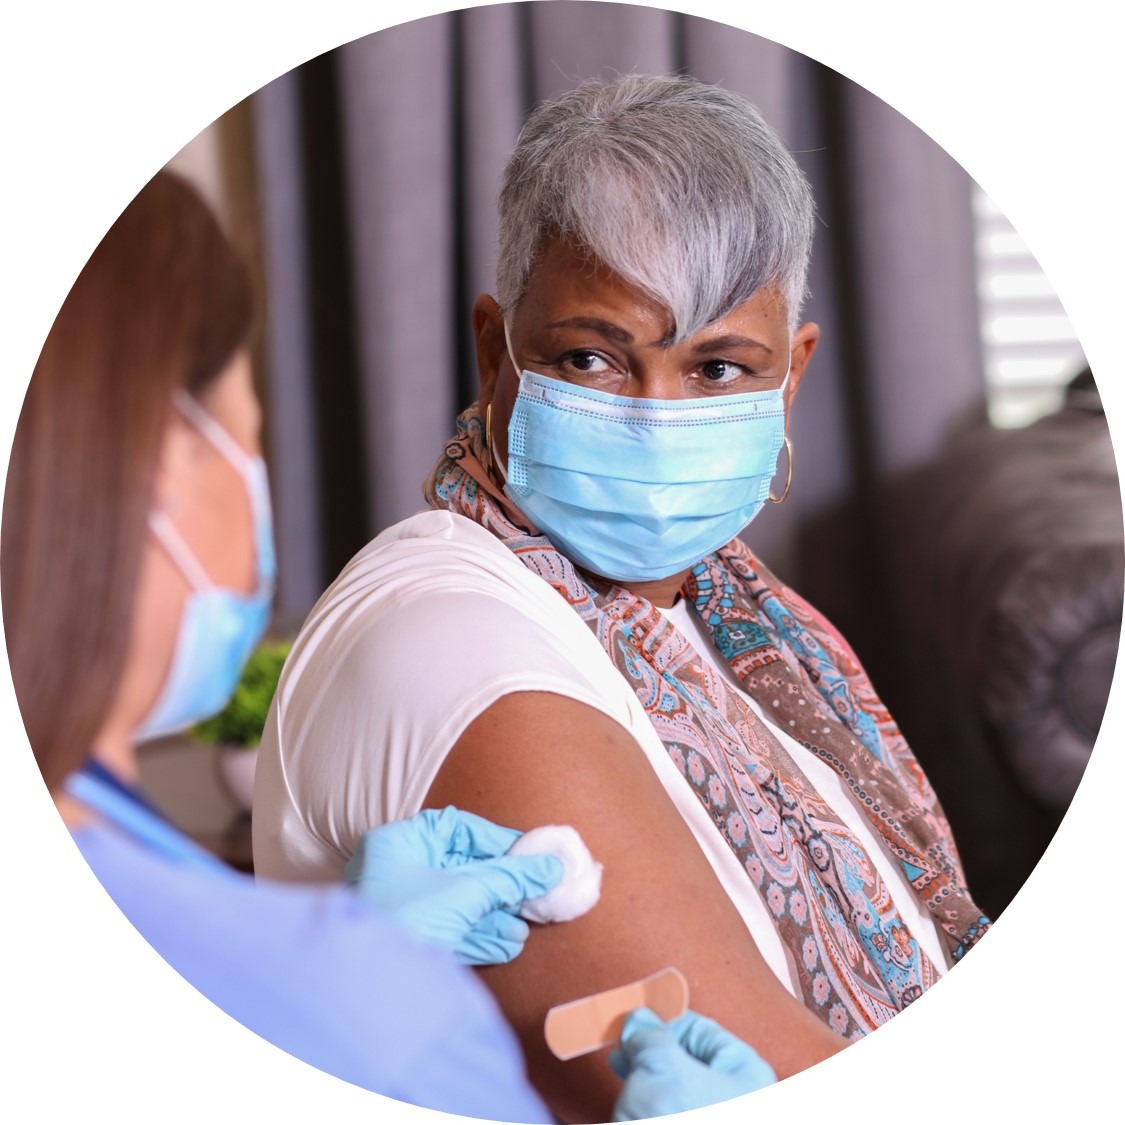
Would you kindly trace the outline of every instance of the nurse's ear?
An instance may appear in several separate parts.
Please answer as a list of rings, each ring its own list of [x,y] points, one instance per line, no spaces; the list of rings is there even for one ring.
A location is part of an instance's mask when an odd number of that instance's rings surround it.
[[[180,411],[169,400],[157,460],[157,469],[154,480],[150,509],[172,515],[183,507],[194,486],[194,473],[202,458],[208,456],[210,451],[205,447],[205,440],[196,428],[192,426]]]
[[[472,323],[476,345],[478,375],[480,387],[480,400],[482,407],[492,400],[502,364],[508,362],[502,312],[496,300],[488,294],[481,294],[474,303],[472,311]]]

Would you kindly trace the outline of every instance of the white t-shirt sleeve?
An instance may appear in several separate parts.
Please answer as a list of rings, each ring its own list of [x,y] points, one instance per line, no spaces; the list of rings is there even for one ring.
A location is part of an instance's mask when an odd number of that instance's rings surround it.
[[[636,719],[619,689],[607,691],[603,668],[591,668],[573,641],[597,643],[571,609],[507,553],[487,531],[448,513],[430,512],[413,518],[377,539],[353,559],[311,612],[287,663],[265,730],[257,767],[253,833],[256,872],[267,877],[302,881],[339,879],[362,831],[417,812],[444,759],[468,725],[501,696],[520,691],[548,691],[587,703],[629,727]],[[544,592],[558,604],[558,613],[544,617]]]

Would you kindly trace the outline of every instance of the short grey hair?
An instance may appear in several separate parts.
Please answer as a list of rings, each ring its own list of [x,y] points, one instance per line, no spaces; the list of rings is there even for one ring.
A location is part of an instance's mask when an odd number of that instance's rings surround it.
[[[507,314],[514,310],[525,292],[537,252],[547,237],[561,236],[661,302],[673,315],[676,341],[684,339],[770,286],[784,299],[792,332],[805,297],[815,217],[811,188],[793,157],[750,101],[730,91],[683,76],[630,74],[611,80],[590,80],[532,110],[505,170],[500,196],[497,300]]]

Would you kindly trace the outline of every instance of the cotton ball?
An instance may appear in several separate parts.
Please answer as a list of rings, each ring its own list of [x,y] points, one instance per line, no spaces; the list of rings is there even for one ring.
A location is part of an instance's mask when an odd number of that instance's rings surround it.
[[[565,825],[549,825],[534,829],[521,836],[509,850],[508,855],[552,854],[561,861],[564,869],[562,881],[545,894],[525,902],[518,912],[525,920],[540,923],[563,922],[579,917],[589,911],[600,898],[602,865],[594,860],[576,829]]]

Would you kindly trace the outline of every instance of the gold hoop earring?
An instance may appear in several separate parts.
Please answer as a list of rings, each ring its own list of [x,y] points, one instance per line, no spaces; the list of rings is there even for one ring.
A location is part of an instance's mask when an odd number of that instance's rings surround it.
[[[485,443],[489,470],[492,466],[491,435],[491,418],[492,402],[490,401],[486,407],[485,426]]]
[[[784,437],[784,443],[787,453],[787,475],[784,490],[782,494],[779,498],[775,498],[771,493],[767,495],[770,502],[777,504],[784,502],[788,495],[791,486],[793,473],[793,449],[791,440],[787,432]]]

